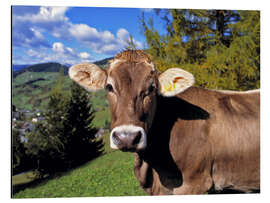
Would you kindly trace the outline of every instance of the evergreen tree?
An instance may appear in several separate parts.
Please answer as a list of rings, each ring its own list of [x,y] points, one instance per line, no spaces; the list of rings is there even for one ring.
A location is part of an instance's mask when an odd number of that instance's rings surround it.
[[[152,57],[160,71],[164,71],[169,68],[174,67],[179,67],[187,70],[194,74],[196,81],[196,85],[204,87],[220,89],[245,90],[250,89],[259,88],[260,84],[260,15],[259,11],[239,11],[217,10],[196,10],[160,9],[155,12],[162,18],[166,24],[167,32],[165,35],[160,35],[154,28],[153,19],[150,17],[148,24],[142,12],[141,23],[148,47],[148,52]]]
[[[62,83],[63,71],[60,70],[56,86],[52,90],[49,97],[49,101],[47,109],[45,113],[45,120],[36,124],[34,131],[27,136],[28,140],[26,144],[27,152],[31,157],[35,164],[34,169],[38,177],[42,177],[47,174],[51,175],[57,172],[65,170],[65,144],[66,140],[65,136],[64,123],[66,115],[66,111],[67,97],[62,92]]]
[[[67,115],[65,124],[66,148],[66,153],[68,162],[70,166],[75,166],[90,160],[96,157],[102,153],[103,149],[103,144],[102,140],[97,140],[95,136],[98,130],[92,125],[92,121],[94,117],[94,112],[93,112],[91,103],[89,103],[89,99],[88,92],[82,88],[74,82],[73,82],[71,86],[71,96],[68,103],[67,108]]]
[[[22,172],[29,169],[31,167],[29,164],[29,160],[25,152],[25,148],[23,143],[21,141],[20,134],[19,130],[15,129],[12,129],[12,175]]]
[[[25,144],[27,149],[26,152],[31,158],[34,162],[33,167],[34,172],[37,178],[42,178],[46,175],[53,175],[58,172],[64,171],[66,169],[64,165],[64,158],[63,147],[64,147],[63,143],[56,134],[52,134],[52,129],[48,129],[48,122],[41,122],[37,123],[34,131],[28,134],[27,139],[28,137],[28,142]]]
[[[16,168],[20,165],[22,154],[24,153],[24,149],[23,145],[20,140],[20,135],[18,130],[12,129],[12,167],[13,171],[17,169]]]
[[[47,110],[45,113],[45,120],[36,124],[35,130],[27,135],[28,141],[26,144],[26,153],[30,156],[34,163],[33,169],[35,170],[37,177],[41,178],[45,175],[53,175],[67,170],[92,159],[101,154],[103,150],[103,144],[102,140],[98,140],[94,137],[98,130],[92,126],[92,121],[94,117],[91,104],[89,102],[88,93],[74,82],[71,87],[71,95],[64,94],[62,89],[63,79],[63,71],[60,71],[56,85],[51,91]]]
[[[136,45],[133,38],[131,34],[130,33],[129,38],[130,39],[126,40],[127,45],[125,49],[132,50],[136,50],[136,48],[137,50]]]

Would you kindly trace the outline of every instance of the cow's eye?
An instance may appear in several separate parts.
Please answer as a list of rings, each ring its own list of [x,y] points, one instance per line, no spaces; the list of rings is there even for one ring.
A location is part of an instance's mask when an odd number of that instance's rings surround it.
[[[108,92],[113,92],[113,88],[111,84],[107,84],[105,88]]]
[[[151,84],[148,89],[149,93],[153,92],[154,90],[154,84]]]
[[[154,84],[151,84],[148,89],[145,93],[147,95],[151,94],[154,90]]]

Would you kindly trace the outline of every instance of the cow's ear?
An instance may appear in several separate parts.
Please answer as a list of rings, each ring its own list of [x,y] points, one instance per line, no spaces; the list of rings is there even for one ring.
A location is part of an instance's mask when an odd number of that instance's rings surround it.
[[[160,74],[158,78],[159,82],[159,93],[162,95],[167,97],[171,97],[176,95],[184,91],[188,88],[194,84],[194,78],[192,74],[179,68],[171,68]]]
[[[79,64],[72,66],[69,70],[69,74],[70,78],[84,88],[89,91],[96,91],[102,89],[104,89],[107,78],[107,75],[105,71],[100,68],[96,65],[94,64],[86,63],[84,64]]]

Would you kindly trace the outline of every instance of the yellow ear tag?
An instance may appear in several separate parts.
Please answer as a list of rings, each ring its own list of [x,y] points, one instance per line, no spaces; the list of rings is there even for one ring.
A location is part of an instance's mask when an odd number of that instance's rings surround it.
[[[175,90],[175,83],[169,83],[169,84],[164,86],[164,92],[173,91]]]

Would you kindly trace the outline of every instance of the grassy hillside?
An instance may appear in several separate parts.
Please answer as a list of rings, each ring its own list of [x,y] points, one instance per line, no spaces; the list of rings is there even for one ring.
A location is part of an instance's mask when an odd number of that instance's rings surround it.
[[[58,74],[57,72],[33,72],[25,71],[17,76],[16,78],[13,78],[12,85],[12,102],[17,108],[25,110],[29,110],[33,111],[38,109],[42,111],[46,109],[48,103],[49,95],[51,90],[55,85],[57,80]],[[109,116],[108,103],[106,99],[106,92],[104,91],[94,93],[90,93],[90,99],[96,112],[96,116],[94,120],[94,125],[97,127],[104,127],[106,120],[109,121]],[[69,94],[72,81],[68,76],[63,76],[63,91]]]
[[[42,110],[46,109],[46,106],[48,102],[48,97],[51,90],[55,85],[57,80],[58,74],[57,72],[30,72],[26,71],[15,78],[13,78],[12,85],[12,102],[17,108],[27,110],[34,110],[38,109]],[[69,91],[69,87],[72,81],[66,75],[63,80],[63,88],[65,91]]]
[[[78,168],[71,171],[60,177],[47,181],[35,186],[26,189],[15,194],[13,198],[39,198],[62,197],[85,197],[108,196],[134,196],[147,195],[139,186],[138,182],[135,177],[133,171],[133,154],[119,151],[111,150],[109,147],[109,135],[106,135],[105,144],[105,150],[106,154]],[[16,183],[16,177],[12,181]]]
[[[139,186],[138,182],[135,177],[133,171],[133,154],[110,149],[109,144],[109,135],[105,135],[105,153],[100,157],[57,178],[42,181],[41,183],[33,181],[33,174],[30,172],[12,177],[14,188],[19,193],[14,194],[14,198],[31,198],[54,197],[82,197],[105,196],[118,196],[147,195]],[[58,75],[58,72],[41,72],[25,71],[12,78],[12,102],[17,108],[25,110],[45,110],[48,102],[49,93],[56,83]],[[95,117],[93,121],[94,126],[100,128],[104,128],[105,124],[109,121],[109,109],[105,91],[100,91],[95,93],[89,93],[91,102],[95,111]],[[67,76],[63,76],[63,91],[69,93],[72,80]],[[27,189],[21,190],[23,188]]]
[[[67,74],[68,70],[68,67],[64,65],[57,63],[43,63],[39,64],[31,65],[26,68],[13,72],[13,77],[16,77],[21,74],[25,72],[59,72],[59,71],[62,67],[64,70],[64,74]]]

